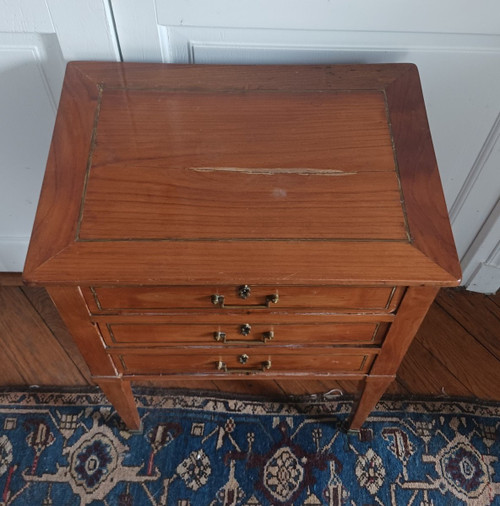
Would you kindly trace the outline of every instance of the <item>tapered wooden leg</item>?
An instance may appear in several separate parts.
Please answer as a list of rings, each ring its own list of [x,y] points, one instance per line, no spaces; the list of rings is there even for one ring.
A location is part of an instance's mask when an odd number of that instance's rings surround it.
[[[124,380],[119,377],[111,358],[102,343],[102,339],[96,327],[90,319],[87,306],[79,288],[74,286],[66,287],[50,287],[48,291],[73,337],[91,372],[93,381],[97,383],[130,430],[140,430],[140,420],[131,388],[130,381]]]
[[[382,376],[378,377],[370,376],[366,378],[363,390],[360,398],[354,409],[348,424],[348,430],[353,431],[358,431],[361,427],[368,416],[395,377],[396,376]]]
[[[364,421],[395,377],[401,362],[439,289],[430,285],[421,287],[409,287],[399,307],[398,313],[387,334],[379,354],[376,359],[365,382],[361,397],[355,409],[349,425],[349,430],[359,430]]]
[[[130,381],[124,380],[119,378],[115,379],[102,379],[94,378],[94,380],[99,386],[124,422],[128,429],[136,431],[141,429],[141,423],[140,419],[131,387]]]

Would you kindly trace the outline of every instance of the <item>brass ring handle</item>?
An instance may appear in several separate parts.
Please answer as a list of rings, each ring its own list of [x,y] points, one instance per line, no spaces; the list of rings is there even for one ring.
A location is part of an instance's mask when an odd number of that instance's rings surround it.
[[[267,331],[262,333],[260,338],[250,340],[238,339],[227,339],[227,334],[222,331],[214,331],[214,338],[217,342],[221,342],[225,343],[230,342],[238,343],[261,342],[266,343],[274,338],[274,331],[270,330],[272,331]]]
[[[240,373],[249,374],[253,374],[261,372],[265,372],[271,368],[271,361],[267,360],[262,363],[260,367],[252,368],[244,369],[246,368],[235,368],[231,369],[227,367],[226,363],[222,361],[218,361],[216,364],[217,370],[230,374],[236,374]]]
[[[211,300],[212,304],[217,305],[221,308],[231,309],[252,308],[250,309],[261,308],[269,308],[271,304],[277,304],[279,300],[279,296],[276,292],[275,294],[266,295],[264,304],[248,305],[225,305],[225,296],[223,295],[215,294],[211,295]]]

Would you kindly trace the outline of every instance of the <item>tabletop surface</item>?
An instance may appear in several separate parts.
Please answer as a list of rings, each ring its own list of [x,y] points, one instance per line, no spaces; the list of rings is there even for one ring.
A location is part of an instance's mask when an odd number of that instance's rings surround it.
[[[36,284],[185,284],[238,282],[304,284],[424,284],[455,285],[461,276],[432,146],[418,75],[413,65],[301,66],[212,66],[76,62],[68,66],[44,182],[25,270],[25,281]]]

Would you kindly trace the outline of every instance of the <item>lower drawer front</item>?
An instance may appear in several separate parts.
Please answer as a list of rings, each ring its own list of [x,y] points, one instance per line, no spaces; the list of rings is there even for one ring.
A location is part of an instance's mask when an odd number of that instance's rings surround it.
[[[156,324],[128,323],[118,323],[98,324],[102,334],[108,346],[136,346],[155,345],[170,346],[185,344],[214,345],[227,343],[242,344],[255,344],[270,343],[278,345],[295,345],[312,344],[316,345],[341,344],[380,344],[387,329],[387,323],[369,322],[365,323],[327,323],[309,324],[305,323],[281,324],[256,324],[250,323],[217,325],[213,324],[192,324],[160,323]]]
[[[274,373],[295,375],[299,374],[330,373],[367,373],[372,363],[375,355],[372,350],[363,352],[356,350],[345,350],[333,352],[329,349],[295,350],[289,352],[283,350],[266,353],[265,350],[243,349],[235,348],[219,352],[215,350],[167,351],[160,351],[133,353],[111,352],[118,370],[124,374],[150,375],[161,374],[181,375],[212,374],[218,375],[259,374],[265,375]]]

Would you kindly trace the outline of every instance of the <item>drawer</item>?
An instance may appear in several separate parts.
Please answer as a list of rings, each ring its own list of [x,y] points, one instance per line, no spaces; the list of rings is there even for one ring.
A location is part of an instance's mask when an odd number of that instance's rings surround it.
[[[342,349],[333,351],[327,348],[317,348],[301,350],[240,348],[217,350],[210,348],[202,350],[141,350],[141,352],[127,351],[110,351],[116,366],[120,373],[127,375],[194,375],[207,374],[220,376],[243,375],[266,375],[281,374],[290,375],[348,373],[368,373],[377,350]]]
[[[147,324],[141,323],[99,323],[100,330],[108,346],[150,346],[159,345],[163,346],[196,345],[253,344],[298,345],[361,344],[381,344],[389,323],[368,322],[364,323],[303,323],[255,324],[250,322],[241,324],[230,323],[218,325],[212,323],[192,324],[164,323]]]
[[[252,286],[242,285],[240,286],[158,286],[154,287],[136,286],[121,286],[111,287],[97,286],[83,289],[84,296],[92,313],[164,311],[171,309],[206,309],[210,310],[247,309],[293,309],[316,308],[347,312],[351,311],[390,312],[395,310],[403,292],[403,287],[317,286]]]

